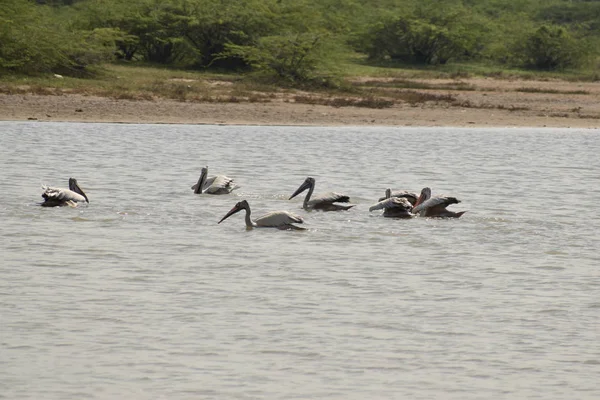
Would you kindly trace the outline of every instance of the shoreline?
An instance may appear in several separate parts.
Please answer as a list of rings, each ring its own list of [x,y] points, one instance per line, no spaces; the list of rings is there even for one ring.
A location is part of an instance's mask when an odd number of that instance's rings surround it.
[[[600,129],[600,82],[532,81],[520,81],[483,78],[461,79],[460,81],[471,86],[472,90],[460,90],[430,89],[420,91],[442,95],[450,94],[456,99],[453,103],[429,101],[413,105],[402,102],[385,109],[376,109],[352,106],[338,107],[294,102],[292,95],[278,97],[268,102],[183,102],[167,99],[141,100],[120,100],[104,97],[64,93],[60,95],[0,94],[0,121],[81,122],[172,124],[283,126],[400,126],[431,127],[435,126],[460,127],[539,127]],[[447,86],[448,81],[440,80],[421,81],[430,85]]]

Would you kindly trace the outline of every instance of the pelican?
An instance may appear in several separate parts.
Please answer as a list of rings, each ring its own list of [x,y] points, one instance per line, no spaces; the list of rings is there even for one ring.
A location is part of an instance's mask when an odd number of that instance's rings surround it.
[[[390,188],[391,194],[390,192],[390,198],[391,197],[405,198],[413,207],[414,205],[418,199],[418,195],[415,193],[407,191],[391,191],[391,189]],[[378,201],[380,202],[384,200],[389,197],[380,197]],[[386,196],[387,196],[387,190],[386,192]]]
[[[228,194],[240,187],[235,184],[233,179],[223,175],[219,175],[208,178],[208,166],[202,168],[200,177],[198,181],[199,182],[191,187],[195,194],[199,194],[202,193],[219,195],[220,194]]]
[[[386,196],[385,198],[369,208],[369,211],[372,211],[380,209],[384,209],[383,215],[384,217],[397,218],[411,218],[414,216],[411,212],[413,206],[407,198],[403,197],[392,197],[392,190],[388,188],[386,191]]]
[[[431,190],[428,186],[422,189],[422,190],[418,200],[413,208],[412,212],[416,215],[423,217],[441,217],[458,218],[463,215],[466,211],[455,212],[447,210],[446,207],[452,204],[457,204],[461,201],[454,197],[439,196],[431,197]]]
[[[286,211],[275,211],[262,216],[254,220],[251,219],[251,212],[249,204],[246,200],[242,200],[235,205],[218,223],[219,224],[232,215],[242,210],[246,210],[245,221],[247,228],[262,227],[272,227],[284,230],[286,229],[303,230],[303,228],[293,225],[295,223],[302,223],[304,222],[302,218]]]
[[[42,196],[45,200],[41,205],[46,207],[67,206],[76,207],[78,202],[85,202],[89,203],[87,196],[79,186],[75,178],[69,178],[69,189],[61,188],[56,188],[45,186],[41,186],[44,191]]]
[[[307,189],[310,189],[304,199],[303,206],[304,209],[313,209],[325,211],[329,211],[348,210],[355,205],[346,205],[334,204],[337,203],[345,203],[349,202],[349,196],[333,192],[319,194],[312,198],[311,198],[315,185],[315,179],[311,177],[307,177],[302,185],[290,196],[289,200],[290,200]]]

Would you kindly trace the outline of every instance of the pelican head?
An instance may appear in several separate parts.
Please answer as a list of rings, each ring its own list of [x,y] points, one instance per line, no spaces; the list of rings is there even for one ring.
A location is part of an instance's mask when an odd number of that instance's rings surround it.
[[[193,189],[195,194],[200,194],[203,192],[203,188],[207,179],[208,171],[208,167],[206,166],[201,169],[201,174],[198,181],[196,185],[192,186],[192,190]]]
[[[249,203],[245,200],[241,200],[243,201],[238,202],[218,223],[219,224],[232,215],[242,210],[250,208],[249,207]]]
[[[204,185],[208,177],[208,167],[206,166],[204,167],[202,167],[199,182],[201,182],[202,185]]]
[[[315,183],[315,179],[311,177],[307,177],[301,186],[290,196],[289,200],[290,200],[305,190],[309,188],[314,187]]]
[[[387,199],[391,198],[391,194],[392,192],[391,188],[387,188],[385,192],[385,198]]]
[[[77,181],[76,179],[71,177],[70,179],[69,177],[69,190],[70,190],[81,195],[85,198],[86,202],[89,203],[88,197],[87,196],[79,186]]]
[[[419,197],[414,205],[415,208],[417,206],[424,202],[430,198],[431,198],[431,189],[428,187],[424,187],[426,188],[423,188]]]

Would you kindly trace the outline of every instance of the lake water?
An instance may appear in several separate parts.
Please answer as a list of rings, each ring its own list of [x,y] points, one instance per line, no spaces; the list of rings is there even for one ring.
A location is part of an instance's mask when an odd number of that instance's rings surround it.
[[[600,136],[596,130],[518,129],[198,126],[1,122],[0,131],[0,398],[13,399],[548,399],[600,399]],[[388,187],[418,191],[425,186],[463,200],[451,210],[469,210],[461,219],[392,220],[367,210]],[[304,217],[307,231],[246,230],[242,212],[216,224],[240,199],[248,200],[255,216],[274,210],[290,210]],[[307,212],[301,209],[302,197],[286,200],[308,175],[316,178],[316,192],[333,190],[348,194],[356,206],[347,212]],[[40,208],[42,183],[65,188],[69,177],[76,177],[91,203],[77,208]],[[194,195],[190,189],[206,164],[210,174],[222,173],[234,178],[242,188],[226,196]]]

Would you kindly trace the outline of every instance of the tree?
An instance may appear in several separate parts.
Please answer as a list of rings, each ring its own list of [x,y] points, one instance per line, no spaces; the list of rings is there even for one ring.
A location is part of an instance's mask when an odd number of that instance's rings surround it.
[[[445,64],[452,58],[459,57],[469,51],[469,39],[466,32],[457,29],[453,30],[443,26],[432,24],[422,20],[400,17],[377,26],[370,33],[371,39],[366,48],[368,55],[373,59],[389,59],[408,63],[425,64]]]
[[[185,37],[198,53],[197,66],[204,67],[213,66],[229,68],[242,68],[247,66],[244,59],[237,57],[235,52],[224,52],[227,45],[249,46],[257,42],[261,37],[272,35],[276,30],[277,15],[273,9],[277,7],[273,1],[263,0],[251,0],[244,2],[233,0],[203,0],[195,3],[189,23],[185,30]]]
[[[554,27],[543,25],[525,39],[523,46],[518,49],[522,56],[524,65],[538,69],[550,70],[561,69],[580,66],[585,58],[586,52],[583,46],[565,29],[561,27]]]
[[[116,36],[116,32],[102,32],[71,30],[60,19],[53,7],[43,6],[38,6],[26,0],[1,0],[0,5],[0,69],[24,73],[57,72],[68,74],[80,73],[89,64],[105,60],[111,57],[115,42],[106,44],[107,37],[111,35]]]
[[[393,12],[378,17],[376,22],[371,25],[362,36],[355,41],[358,45],[358,49],[366,52],[374,60],[389,59],[406,63],[425,64],[446,64],[450,59],[471,58],[477,57],[484,48],[486,27],[485,20],[471,12],[458,3],[441,4],[427,2],[417,4],[401,12]]]
[[[335,72],[331,66],[336,54],[335,45],[330,38],[324,35],[306,33],[304,34],[292,34],[288,35],[263,37],[253,46],[227,45],[223,56],[228,57],[232,56],[241,58],[251,66],[253,70],[293,85],[313,84],[328,85],[332,83]]]

